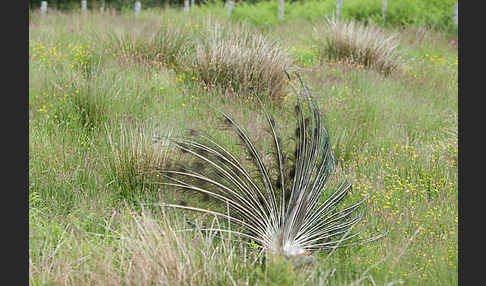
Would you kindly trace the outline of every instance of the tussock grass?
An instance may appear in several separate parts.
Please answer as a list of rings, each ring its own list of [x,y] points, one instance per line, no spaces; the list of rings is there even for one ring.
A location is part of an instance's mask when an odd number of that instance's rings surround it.
[[[121,124],[116,133],[114,128],[107,128],[107,135],[111,153],[105,160],[110,175],[111,181],[121,187],[122,195],[126,197],[131,197],[133,193],[141,189],[142,185],[149,186],[160,181],[156,173],[157,170],[165,168],[170,161],[170,157],[167,139],[154,140],[158,134],[154,126],[140,126],[136,127],[125,124]]]
[[[139,29],[117,35],[113,33],[108,37],[107,43],[116,49],[122,59],[141,63],[160,64],[172,69],[187,81],[196,82],[208,88],[216,88],[246,97],[253,97],[257,95],[266,96],[275,99],[281,99],[286,91],[286,80],[285,71],[292,68],[292,61],[287,52],[274,40],[245,25],[226,23],[209,17],[203,21],[190,21],[186,23],[179,21],[165,21],[161,23],[154,23],[155,27]]]
[[[348,22],[331,17],[315,26],[315,41],[320,51],[321,59],[326,58],[329,60],[345,60],[351,63],[361,65],[367,68],[371,68],[379,71],[388,74],[402,67],[404,63],[397,50],[399,43],[395,36],[389,36],[376,26],[370,25],[365,26],[358,22],[350,21]]]
[[[108,103],[104,100],[105,98],[96,93],[92,92],[89,90],[82,89],[81,93],[76,96],[72,97],[72,99],[75,111],[78,113],[81,126],[87,128],[88,130],[93,128],[94,126],[99,127],[108,120]]]
[[[161,224],[149,216],[143,215],[143,221],[139,220],[134,221],[135,227],[130,232],[127,247],[131,257],[130,261],[132,267],[127,274],[127,279],[131,284],[146,285],[152,285],[155,281],[159,285],[206,285],[214,283],[227,284],[234,280],[233,273],[246,274],[249,260],[238,265],[239,260],[234,257],[239,253],[244,255],[245,251],[244,247],[234,244],[230,241],[216,242],[217,238],[226,240],[227,236],[224,232],[216,230],[207,232],[201,230],[200,222],[196,221],[195,229],[182,230],[188,228],[167,217],[162,218]],[[218,222],[213,221],[217,227]]]
[[[107,44],[120,53],[121,59],[126,61],[130,60],[140,63],[154,64],[159,63],[172,68],[179,66],[193,49],[192,31],[181,23],[172,23],[168,21],[162,22],[153,22],[152,25],[148,25],[133,29],[133,31],[126,31],[119,34],[111,33],[108,37]]]
[[[291,67],[291,61],[287,53],[277,43],[269,38],[242,25],[225,25],[210,22],[203,34],[196,47],[196,52],[192,67],[195,75],[208,86],[218,86],[246,96],[267,95],[272,98],[280,98],[284,95],[287,79],[284,72]]]

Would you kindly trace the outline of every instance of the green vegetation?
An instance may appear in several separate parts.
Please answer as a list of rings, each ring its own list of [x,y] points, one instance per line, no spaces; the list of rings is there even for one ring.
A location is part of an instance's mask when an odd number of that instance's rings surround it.
[[[264,28],[238,23],[211,7],[193,9],[189,18],[179,10],[143,10],[139,16],[90,13],[54,13],[43,16],[33,11],[29,24],[29,285],[229,285],[374,285],[396,284],[419,285],[457,285],[458,200],[457,159],[457,49],[450,31],[430,29],[413,25],[405,27],[383,26],[384,34],[396,34],[396,53],[408,64],[387,76],[377,70],[354,64],[348,59],[331,61],[323,54],[313,32],[319,22],[297,17]],[[204,228],[224,229],[229,226],[224,219],[161,208],[157,204],[174,203],[217,208],[202,196],[195,196],[164,185],[156,170],[169,167],[184,167],[184,155],[167,145],[166,136],[179,136],[189,129],[204,130],[238,153],[238,140],[220,130],[220,122],[206,102],[230,115],[246,129],[259,149],[271,147],[271,142],[263,139],[265,118],[256,100],[244,90],[254,83],[237,77],[230,69],[253,72],[257,68],[277,74],[281,64],[290,71],[298,71],[312,91],[326,122],[337,162],[335,180],[352,177],[353,186],[348,199],[355,202],[369,195],[363,206],[365,213],[358,227],[364,230],[363,237],[386,231],[388,235],[375,242],[328,252],[315,253],[313,265],[297,268],[283,261],[268,261],[256,251],[255,242],[241,243],[223,230],[205,231]],[[264,88],[255,93],[265,104],[285,136],[295,132],[294,108],[297,100],[285,80],[277,96]],[[242,35],[263,45],[240,45],[238,57],[226,51],[219,41],[205,43],[217,22],[228,32],[233,27],[238,32],[223,39],[238,46]],[[205,69],[215,86],[203,81],[197,50],[203,44],[207,52],[222,51],[214,60],[218,65],[217,70]],[[263,64],[263,51],[275,51],[275,65]],[[220,79],[232,78],[224,86]]]
[[[386,26],[424,26],[445,31],[458,31],[452,19],[454,4],[458,1],[452,0],[446,0],[442,1],[432,0],[396,0],[387,2],[386,19],[384,22],[382,15],[382,0],[343,0],[341,11],[341,17],[345,20],[355,20],[366,23],[374,23]],[[246,2],[239,2],[235,7],[233,15],[231,17],[238,20],[266,26],[274,26],[279,24],[278,13],[278,1],[261,1],[255,4],[249,4]],[[305,1],[285,2],[285,12],[284,21],[293,21],[299,19],[316,20],[334,15],[336,8],[336,0],[309,0]]]

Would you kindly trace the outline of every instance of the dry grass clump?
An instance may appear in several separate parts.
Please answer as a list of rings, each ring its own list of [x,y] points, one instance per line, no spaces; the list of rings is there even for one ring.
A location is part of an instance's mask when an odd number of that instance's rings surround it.
[[[248,265],[256,262],[256,257],[242,260],[236,257],[245,252],[243,247],[236,247],[229,241],[215,242],[215,237],[226,238],[228,234],[217,230],[219,228],[217,220],[213,220],[215,231],[204,231],[198,226],[201,222],[196,222],[196,227],[188,231],[181,231],[186,227],[181,219],[168,214],[150,215],[144,211],[139,214],[128,209],[124,212],[114,213],[106,219],[101,227],[105,228],[104,233],[90,233],[79,230],[69,224],[64,227],[60,227],[57,233],[47,233],[37,251],[31,250],[29,260],[29,285],[228,285],[244,277],[248,278]]]
[[[353,21],[347,22],[333,18],[328,18],[314,27],[315,39],[321,55],[321,61],[325,56],[330,60],[340,60],[377,70],[387,75],[403,66],[403,60],[397,52],[397,48],[399,43],[395,36],[386,35],[382,30],[375,26],[371,25],[365,25]]]
[[[287,78],[284,71],[291,67],[291,61],[285,50],[280,47],[276,42],[261,34],[251,30],[247,27],[240,25],[223,25],[219,23],[209,23],[202,34],[196,46],[196,52],[192,67],[195,76],[207,86],[223,88],[241,95],[250,97],[263,94],[275,99],[283,96]]]
[[[166,167],[168,161],[169,154],[166,141],[162,140],[158,141],[154,141],[154,126],[132,128],[126,125],[121,125],[120,132],[113,132],[108,134],[108,140],[111,148],[111,152],[107,159],[109,169],[113,181],[123,186],[123,189],[129,192],[141,185],[157,181],[155,170]]]
[[[245,272],[246,265],[234,255],[245,250],[241,247],[234,246],[231,241],[224,241],[220,243],[215,243],[215,237],[223,238],[228,237],[226,233],[216,230],[220,227],[215,220],[214,231],[202,231],[197,220],[195,228],[190,231],[181,231],[188,228],[176,223],[174,219],[170,219],[164,215],[161,223],[148,216],[144,216],[142,220],[135,220],[135,227],[131,228],[127,245],[127,249],[130,256],[130,268],[126,276],[129,285],[206,285],[216,284],[227,285],[236,278],[231,276],[241,271]]]
[[[192,48],[192,34],[185,26],[166,23],[160,25],[147,27],[143,30],[138,30],[131,32],[122,33],[118,35],[114,33],[110,34],[109,38],[109,45],[113,47],[120,55],[121,59],[134,61],[140,63],[147,63],[152,64],[157,63],[161,63],[169,67],[174,67],[180,64],[183,58],[189,53]]]

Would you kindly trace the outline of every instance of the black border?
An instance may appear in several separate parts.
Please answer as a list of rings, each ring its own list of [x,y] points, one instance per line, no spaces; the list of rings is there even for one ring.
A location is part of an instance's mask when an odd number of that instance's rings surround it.
[[[29,281],[28,256],[28,166],[29,162],[28,149],[28,91],[28,57],[29,31],[28,27],[29,5],[28,1],[3,1],[2,8],[1,26],[3,27],[2,54],[4,60],[2,64],[3,70],[2,107],[1,117],[2,129],[2,145],[6,145],[2,149],[7,156],[3,158],[3,182],[8,184],[2,184],[3,201],[1,217],[6,224],[2,226],[2,243],[4,264],[3,273],[8,275],[2,277],[4,284],[19,285],[28,285]],[[15,281],[13,284],[8,281]]]

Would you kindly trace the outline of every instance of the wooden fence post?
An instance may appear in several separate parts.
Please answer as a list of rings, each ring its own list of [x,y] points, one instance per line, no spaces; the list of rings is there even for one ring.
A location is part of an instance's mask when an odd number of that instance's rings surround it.
[[[337,18],[339,18],[341,14],[342,4],[343,0],[337,0],[336,15]]]
[[[458,3],[456,2],[455,6],[454,4],[453,18],[455,25],[458,25]]]
[[[385,23],[386,18],[387,2],[387,0],[383,0],[382,3],[382,14],[383,20]]]
[[[186,15],[188,14],[189,10],[189,0],[184,0],[184,11]]]
[[[81,10],[83,13],[87,12],[87,0],[81,0]]]
[[[226,3],[228,3],[228,11],[227,15],[229,18],[231,14],[233,9],[234,9],[235,3],[233,0],[230,0]]]
[[[136,1],[134,7],[135,16],[138,16],[141,10],[141,3],[140,1]]]
[[[284,14],[284,0],[279,0],[278,11],[278,16],[279,20],[283,20]]]
[[[41,3],[40,10],[41,14],[45,14],[47,13],[47,9],[48,5],[47,1],[41,1]]]

